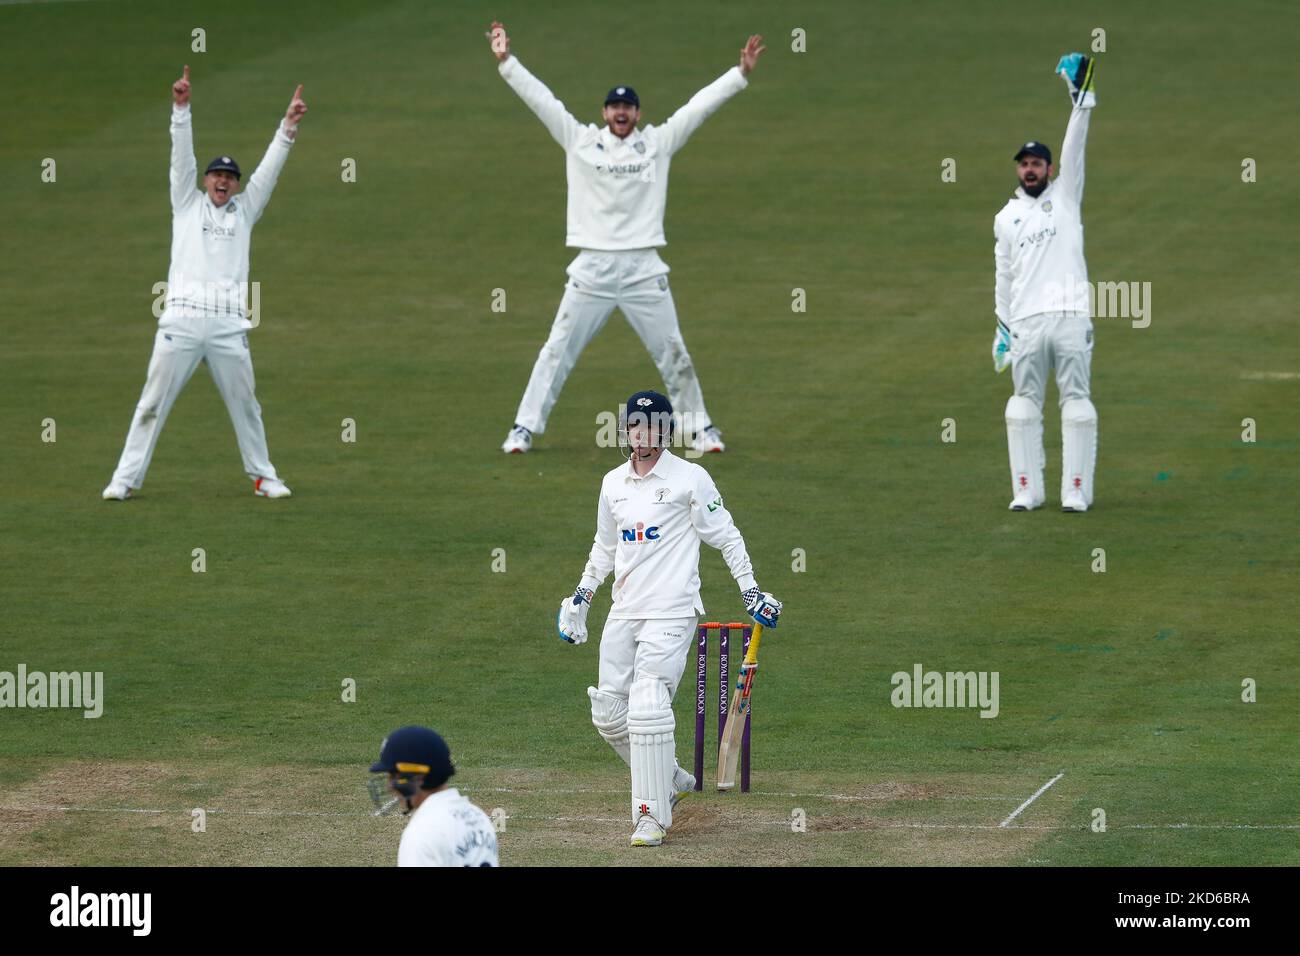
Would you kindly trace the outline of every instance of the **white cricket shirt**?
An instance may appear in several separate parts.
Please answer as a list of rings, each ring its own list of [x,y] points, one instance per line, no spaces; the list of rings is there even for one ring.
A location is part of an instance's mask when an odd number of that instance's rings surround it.
[[[495,828],[486,813],[459,793],[456,788],[448,788],[430,795],[411,814],[399,844],[398,867],[459,867],[499,866],[498,848]]]
[[[618,251],[666,246],[663,223],[671,157],[710,114],[749,84],[737,65],[695,95],[660,126],[648,125],[620,139],[606,127],[580,123],[539,79],[535,78],[513,55],[499,65],[499,73],[542,122],[565,152],[568,189],[566,246],[603,251]]]
[[[610,619],[650,619],[687,617],[704,612],[700,597],[699,558],[701,541],[720,550],[741,591],[757,586],[744,542],[711,477],[703,467],[679,458],[666,449],[650,473],[644,477],[636,476],[629,461],[604,475],[598,503],[597,531],[580,586],[594,590],[614,571]]]
[[[212,316],[251,328],[247,314],[249,258],[251,231],[265,209],[293,142],[279,127],[261,162],[237,194],[220,207],[215,206],[204,190],[196,186],[197,168],[193,149],[192,120],[189,106],[174,106],[171,121],[172,152],[170,174],[170,190],[172,209],[172,242],[167,294],[160,324],[183,319]]]
[[[1073,107],[1061,151],[1059,174],[1036,199],[1019,188],[995,218],[995,309],[997,317],[1007,323],[1041,313],[1060,312],[1089,314],[1088,276],[1084,253],[1081,205],[1083,196],[1085,143],[1094,96],[1088,95],[1084,105]]]

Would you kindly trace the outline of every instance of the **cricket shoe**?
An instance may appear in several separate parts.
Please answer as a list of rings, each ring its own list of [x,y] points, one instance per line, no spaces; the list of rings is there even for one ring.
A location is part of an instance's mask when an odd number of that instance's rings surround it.
[[[642,813],[630,838],[630,845],[634,847],[643,846],[658,846],[662,844],[665,836],[665,832],[662,826],[648,813]]]
[[[132,489],[124,483],[112,482],[102,491],[102,498],[105,500],[117,500],[122,501],[132,497]]]
[[[692,442],[692,449],[701,454],[725,452],[725,445],[718,430],[715,426],[710,425],[696,433]]]
[[[532,434],[530,430],[515,423],[502,445],[502,451],[508,454],[527,453],[532,447]]]
[[[1062,512],[1071,513],[1085,513],[1088,509],[1088,505],[1084,496],[1081,491],[1073,489],[1063,497],[1061,505]]]
[[[255,485],[255,495],[271,498],[287,498],[291,496],[291,490],[279,479],[262,477],[257,479]]]
[[[675,771],[672,783],[671,807],[675,808],[683,799],[694,791],[696,784],[696,778],[679,765]]]
[[[1044,502],[1035,500],[1031,492],[1025,491],[1016,494],[1009,506],[1009,510],[1016,511],[1027,511],[1034,510],[1041,506]]]

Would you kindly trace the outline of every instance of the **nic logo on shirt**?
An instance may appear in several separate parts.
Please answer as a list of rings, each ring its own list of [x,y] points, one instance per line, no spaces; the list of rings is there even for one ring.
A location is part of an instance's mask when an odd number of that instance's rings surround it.
[[[634,529],[621,529],[621,536],[623,541],[628,542],[636,542],[653,541],[659,539],[659,526],[646,527],[644,522],[638,522]]]

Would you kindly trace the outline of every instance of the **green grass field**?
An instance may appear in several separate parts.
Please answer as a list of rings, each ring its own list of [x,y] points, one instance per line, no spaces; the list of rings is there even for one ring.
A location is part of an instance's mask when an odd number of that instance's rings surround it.
[[[65,3],[0,6],[0,49],[8,86],[0,197],[7,215],[0,387],[4,493],[0,513],[0,671],[104,671],[105,713],[0,709],[0,864],[392,864],[402,821],[368,817],[364,773],[386,731],[407,721],[435,725],[451,741],[462,791],[507,815],[501,860],[517,864],[1299,864],[1297,786],[1300,354],[1293,42],[1300,16],[1289,2],[1100,3],[1066,10],[987,3],[822,3],[797,14],[774,0],[714,8],[663,0],[632,21],[609,4],[235,3]],[[786,602],[755,690],[754,793],[692,797],[660,851],[629,850],[625,771],[589,724],[598,648],[560,643],[552,622],[587,558],[600,476],[619,459],[594,443],[597,414],[660,379],[633,332],[616,316],[581,359],[534,454],[506,458],[498,449],[560,297],[565,263],[563,154],[499,77],[483,34],[493,15],[507,22],[517,54],[581,119],[594,121],[605,89],[632,82],[654,123],[729,66],[750,31],[770,45],[748,88],[703,126],[673,164],[665,251],[687,342],[730,450],[706,461],[744,533],[762,585]],[[1152,325],[1098,318],[1092,390],[1101,420],[1096,509],[1009,514],[1003,409],[1011,378],[992,374],[992,218],[1014,186],[1010,153],[1030,136],[1059,147],[1069,105],[1052,65],[1107,30],[1087,159],[1087,254],[1094,280],[1151,282]],[[152,284],[167,278],[169,85],[190,63],[198,162],[228,151],[252,169],[298,81],[311,110],[252,246],[263,320],[251,337],[272,458],[296,494],[286,502],[253,498],[217,391],[201,369],[174,408],[142,492],[127,504],[101,502],[141,387],[153,337]],[[924,668],[1000,673],[1000,713],[892,707],[890,674]],[[742,612],[721,557],[706,548],[701,567],[711,619]],[[677,704],[679,755],[689,759],[693,697],[689,673]],[[1049,503],[1060,480],[1055,389],[1047,417]],[[1062,770],[1065,775],[1004,828],[998,825]],[[207,52],[190,52],[193,28],[207,29]],[[1241,182],[1243,159],[1258,162],[1258,183]],[[791,52],[792,29],[806,30],[807,53]],[[357,442],[340,441],[342,419],[356,420]],[[192,573],[192,549],[206,549],[207,572]],[[941,182],[943,159],[957,160],[957,182]],[[192,832],[191,809],[207,810],[206,832]],[[791,313],[794,288],[806,289],[807,312]]]

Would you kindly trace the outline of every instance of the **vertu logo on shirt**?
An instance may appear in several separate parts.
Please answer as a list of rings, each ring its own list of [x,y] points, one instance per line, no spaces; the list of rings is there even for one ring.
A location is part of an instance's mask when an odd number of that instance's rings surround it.
[[[597,164],[595,168],[598,173],[610,173],[620,177],[631,175],[637,175],[646,171],[649,165],[648,163],[640,162],[639,163],[617,164],[603,165],[605,164]]]
[[[1049,227],[1028,235],[1020,240],[1019,245],[1022,249],[1027,245],[1034,245],[1051,238],[1055,236],[1057,230],[1053,227]]]
[[[638,522],[634,529],[621,529],[622,540],[626,542],[636,542],[653,541],[659,539],[659,526],[646,527],[644,522]]]

